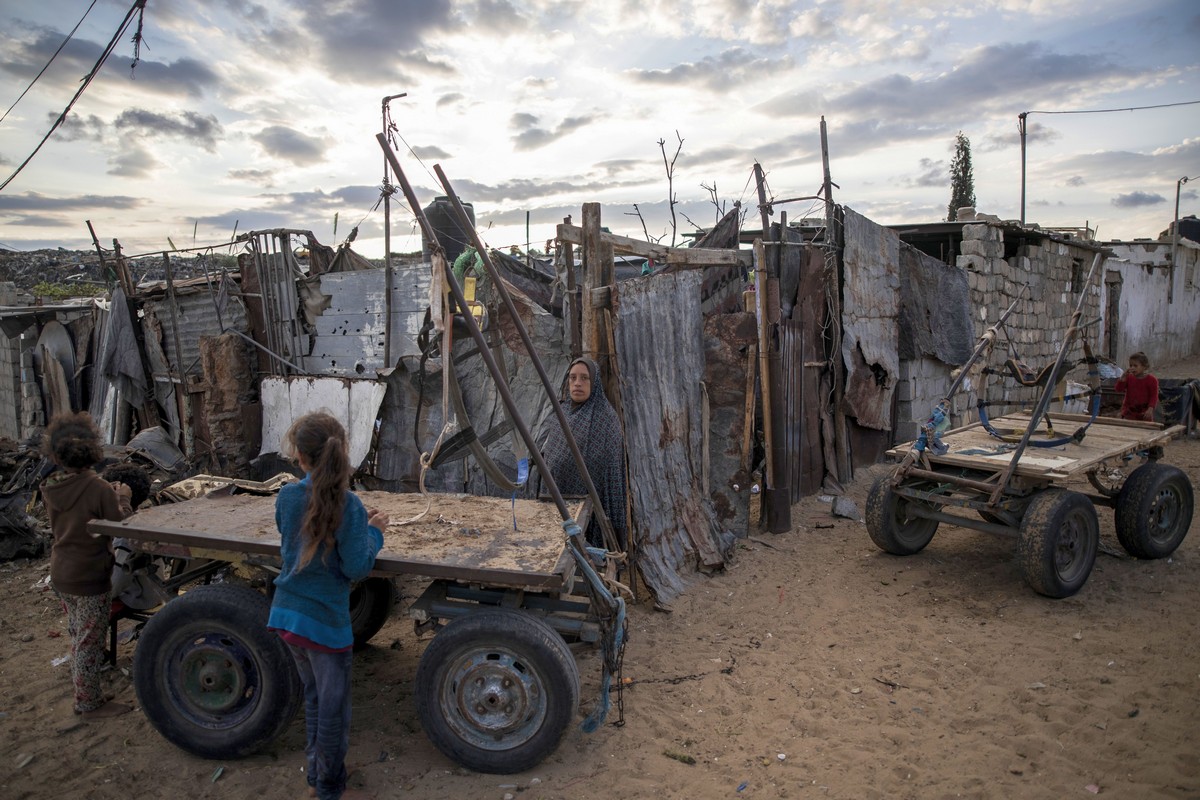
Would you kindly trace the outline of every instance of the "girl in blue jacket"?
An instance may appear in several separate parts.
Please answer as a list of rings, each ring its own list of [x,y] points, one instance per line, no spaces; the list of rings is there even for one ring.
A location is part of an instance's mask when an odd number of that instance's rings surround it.
[[[388,519],[382,512],[367,509],[349,488],[351,472],[345,430],[333,416],[318,412],[298,418],[286,434],[286,447],[307,475],[302,481],[283,487],[276,498],[276,523],[281,535],[282,568],[276,580],[268,626],[279,633],[291,652],[304,687],[307,771],[310,794],[325,800],[338,800],[346,790],[347,771],[344,762],[348,751],[351,710],[351,665],[353,638],[349,608],[350,584],[367,577],[382,546]]]

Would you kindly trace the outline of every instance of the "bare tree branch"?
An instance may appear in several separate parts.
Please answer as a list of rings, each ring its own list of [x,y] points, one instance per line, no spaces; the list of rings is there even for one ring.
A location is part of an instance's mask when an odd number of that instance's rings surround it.
[[[668,198],[672,229],[671,246],[674,247],[676,242],[677,222],[675,208],[677,201],[677,197],[673,190],[673,176],[675,163],[681,152],[684,141],[676,129],[678,144],[674,156],[668,160],[665,148],[665,139],[658,140],[658,144],[663,155],[664,165],[668,181]]]

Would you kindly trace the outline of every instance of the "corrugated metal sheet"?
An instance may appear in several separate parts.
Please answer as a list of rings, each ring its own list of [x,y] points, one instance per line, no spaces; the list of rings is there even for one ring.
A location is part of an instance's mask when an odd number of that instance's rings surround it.
[[[694,577],[696,561],[709,568],[722,565],[733,536],[718,527],[712,502],[702,489],[702,456],[701,383],[704,367],[704,346],[699,308],[701,276],[694,272],[661,275],[619,284],[614,305],[618,321],[614,329],[628,459],[632,526],[637,542],[636,558],[639,570],[660,601],[668,602],[680,594]]]
[[[416,339],[429,303],[430,267],[427,263],[408,267],[392,267],[391,338],[390,347],[385,329],[387,318],[386,269],[379,269],[323,274],[320,278],[320,292],[329,297],[329,305],[315,321],[316,333],[310,353],[304,360],[304,368],[311,373],[346,376],[373,376],[377,370],[393,366],[405,355],[419,356]],[[385,359],[385,350],[390,350],[390,365]]]
[[[896,232],[878,225],[847,208],[845,212],[844,229],[843,329],[842,354],[847,372],[845,400],[849,413],[862,426],[880,430],[891,430],[892,405],[899,372],[898,346],[900,303],[899,258],[899,237]]]
[[[831,406],[831,398],[823,395],[820,389],[822,373],[828,370],[825,359],[823,333],[828,314],[825,296],[824,260],[822,251],[816,248],[787,247],[782,254],[781,274],[789,275],[795,302],[790,319],[783,320],[780,326],[780,342],[785,408],[785,451],[789,464],[791,502],[819,491],[826,471],[821,440],[821,408]],[[789,241],[802,240],[800,231],[788,230]]]
[[[248,326],[246,311],[240,299],[233,297],[229,298],[218,319],[214,298],[205,286],[202,290],[176,294],[178,312],[173,323],[170,298],[147,299],[144,304],[160,322],[162,327],[162,349],[172,366],[184,375],[202,375],[199,346],[200,337],[215,336],[223,333],[220,322],[224,321],[225,329],[247,334]],[[183,365],[176,364],[177,352],[181,353]],[[176,334],[180,350],[176,351]]]

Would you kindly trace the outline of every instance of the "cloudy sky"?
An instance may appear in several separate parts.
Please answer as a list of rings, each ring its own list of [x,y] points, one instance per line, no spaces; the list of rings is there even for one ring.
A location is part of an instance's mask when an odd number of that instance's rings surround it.
[[[955,134],[961,130],[971,142],[978,208],[1009,220],[1020,216],[1019,113],[1123,109],[1113,113],[1029,115],[1025,219],[1047,226],[1094,226],[1102,239],[1156,237],[1172,220],[1179,178],[1197,178],[1182,188],[1181,215],[1200,211],[1200,4],[1190,0],[977,0],[865,0],[789,2],[785,0],[471,0],[147,0],[136,68],[132,24],[58,130],[0,194],[0,247],[89,249],[88,219],[106,246],[116,237],[131,254],[227,241],[234,230],[283,227],[312,230],[324,243],[338,244],[359,224],[355,250],[375,258],[383,253],[382,154],[374,136],[382,130],[381,97],[408,92],[389,104],[401,163],[423,202],[443,192],[432,168],[440,163],[459,196],[473,204],[482,237],[493,248],[524,243],[527,213],[534,245],[540,248],[566,214],[579,221],[584,202],[601,202],[604,225],[642,238],[641,210],[649,237],[671,242],[665,155],[673,164],[678,235],[713,222],[719,207],[756,203],[752,164],[762,164],[773,199],[816,195],[822,181],[820,119],[826,117],[835,200],[886,225],[944,220]],[[119,30],[132,1],[71,0],[10,0],[0,5],[0,109],[27,92],[0,123],[0,181],[8,178],[37,146]],[[411,214],[398,195],[392,202],[392,250],[420,249]],[[819,214],[809,201],[778,206],[792,219]],[[47,63],[86,11],[87,17],[48,68]]]

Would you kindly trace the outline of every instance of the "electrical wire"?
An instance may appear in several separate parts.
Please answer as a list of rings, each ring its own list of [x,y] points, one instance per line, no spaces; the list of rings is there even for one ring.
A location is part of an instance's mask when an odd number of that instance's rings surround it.
[[[67,115],[98,73],[110,54],[133,20],[134,15],[144,11],[146,0],[135,0],[125,17],[118,30],[108,44],[93,68],[84,78],[79,89],[63,111],[54,122],[49,130],[31,153],[4,182],[0,184],[0,191],[4,190],[11,182],[32,160],[57,129],[65,120]],[[135,49],[140,40],[140,33],[135,38]]]
[[[1200,100],[1186,101],[1174,103],[1137,107],[1089,110],[1067,110],[1049,111],[1033,110],[1024,112],[1026,115],[1031,114],[1075,114],[1106,113],[1155,109],[1200,104]]]
[[[78,22],[52,55],[46,64],[25,89],[0,117],[1,124],[12,110],[42,76],[61,52],[66,45],[72,38],[84,20],[88,15],[98,0],[93,0]]]

